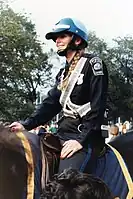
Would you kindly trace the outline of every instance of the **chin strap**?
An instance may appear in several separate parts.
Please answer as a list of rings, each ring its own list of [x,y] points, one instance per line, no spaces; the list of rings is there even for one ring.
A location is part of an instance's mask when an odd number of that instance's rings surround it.
[[[58,50],[57,53],[60,57],[61,56],[66,56],[68,49],[68,47],[64,48],[66,49]]]

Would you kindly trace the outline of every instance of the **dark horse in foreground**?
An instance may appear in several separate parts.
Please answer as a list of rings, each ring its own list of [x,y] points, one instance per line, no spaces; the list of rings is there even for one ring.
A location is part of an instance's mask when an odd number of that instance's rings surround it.
[[[10,132],[10,128],[5,127],[2,125],[0,125],[0,199],[39,199],[41,191],[41,164],[42,166],[39,139],[36,135],[26,132],[14,133]]]
[[[39,199],[41,192],[41,188],[45,187],[45,182],[47,179],[47,175],[49,171],[47,166],[47,162],[45,158],[45,153],[43,153],[43,149],[42,142],[39,136],[26,132],[11,133],[9,128],[0,125],[0,199]],[[132,181],[133,173],[133,162],[132,158],[133,150],[133,132],[117,137],[116,139],[109,143],[111,145],[105,147],[106,149],[104,153],[99,157],[94,168],[93,174],[101,178],[109,187],[113,193],[115,198],[117,196],[121,199],[133,199],[133,185]],[[54,161],[50,160],[53,164],[53,170],[57,165],[58,161]],[[56,158],[60,152],[53,148],[52,150],[56,151]],[[116,152],[112,151],[116,149]],[[122,155],[123,159],[120,159]],[[119,161],[121,162],[121,167],[119,162]]]

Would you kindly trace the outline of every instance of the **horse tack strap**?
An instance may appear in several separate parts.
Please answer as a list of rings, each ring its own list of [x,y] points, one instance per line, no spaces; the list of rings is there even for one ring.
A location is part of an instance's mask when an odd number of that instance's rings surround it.
[[[44,189],[47,182],[48,182],[49,178],[49,167],[47,158],[44,152],[43,143],[41,139],[40,138],[40,143],[42,158],[42,169],[41,184],[41,188]]]
[[[133,197],[133,182],[128,170],[123,159],[121,155],[115,148],[108,144],[107,144],[112,150],[116,156],[118,160],[120,165],[126,181],[128,186],[129,191],[127,195],[126,199],[132,199]]]
[[[25,135],[21,132],[18,132],[17,135],[21,140],[25,153],[25,156],[27,161],[30,166],[28,166],[28,170],[27,185],[27,198],[25,199],[33,199],[34,197],[34,163],[33,159],[32,152],[29,141],[28,140]]]

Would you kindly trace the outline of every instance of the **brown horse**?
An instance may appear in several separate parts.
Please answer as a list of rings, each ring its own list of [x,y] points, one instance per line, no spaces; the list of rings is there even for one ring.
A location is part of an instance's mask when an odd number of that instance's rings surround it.
[[[16,134],[12,134],[9,130],[9,129],[4,128],[4,126],[0,125],[0,198],[3,199],[15,199],[22,198],[22,194],[24,193],[24,189],[27,179],[28,174],[27,169],[29,166],[24,154],[22,152],[22,147],[20,143],[20,141]]]
[[[37,148],[40,146],[37,146],[39,142],[32,141],[31,137],[34,138],[34,136],[37,138],[35,135],[32,135],[27,132],[20,133],[14,133],[10,132],[10,128],[4,127],[1,123],[0,128],[0,198],[3,199],[33,199],[38,199],[40,195],[40,175],[39,175],[41,170],[40,163],[41,157],[39,153],[40,149]],[[37,156],[39,155],[40,157]]]

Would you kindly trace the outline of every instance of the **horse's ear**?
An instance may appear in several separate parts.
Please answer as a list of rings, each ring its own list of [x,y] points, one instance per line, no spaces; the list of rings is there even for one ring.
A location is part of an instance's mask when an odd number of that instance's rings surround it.
[[[7,131],[9,132],[10,131],[9,124],[10,123],[5,122],[7,123],[4,123],[0,121],[0,132]]]
[[[4,123],[2,122],[0,122],[0,131],[3,131],[4,129]]]
[[[9,126],[6,126],[2,123],[0,123],[0,147],[3,147],[1,148],[5,147],[9,150],[11,150],[15,152],[19,153],[23,156],[24,156],[26,155],[22,153],[23,149],[23,147],[21,143],[21,140],[17,137],[16,133],[11,132],[11,128],[10,130]]]

